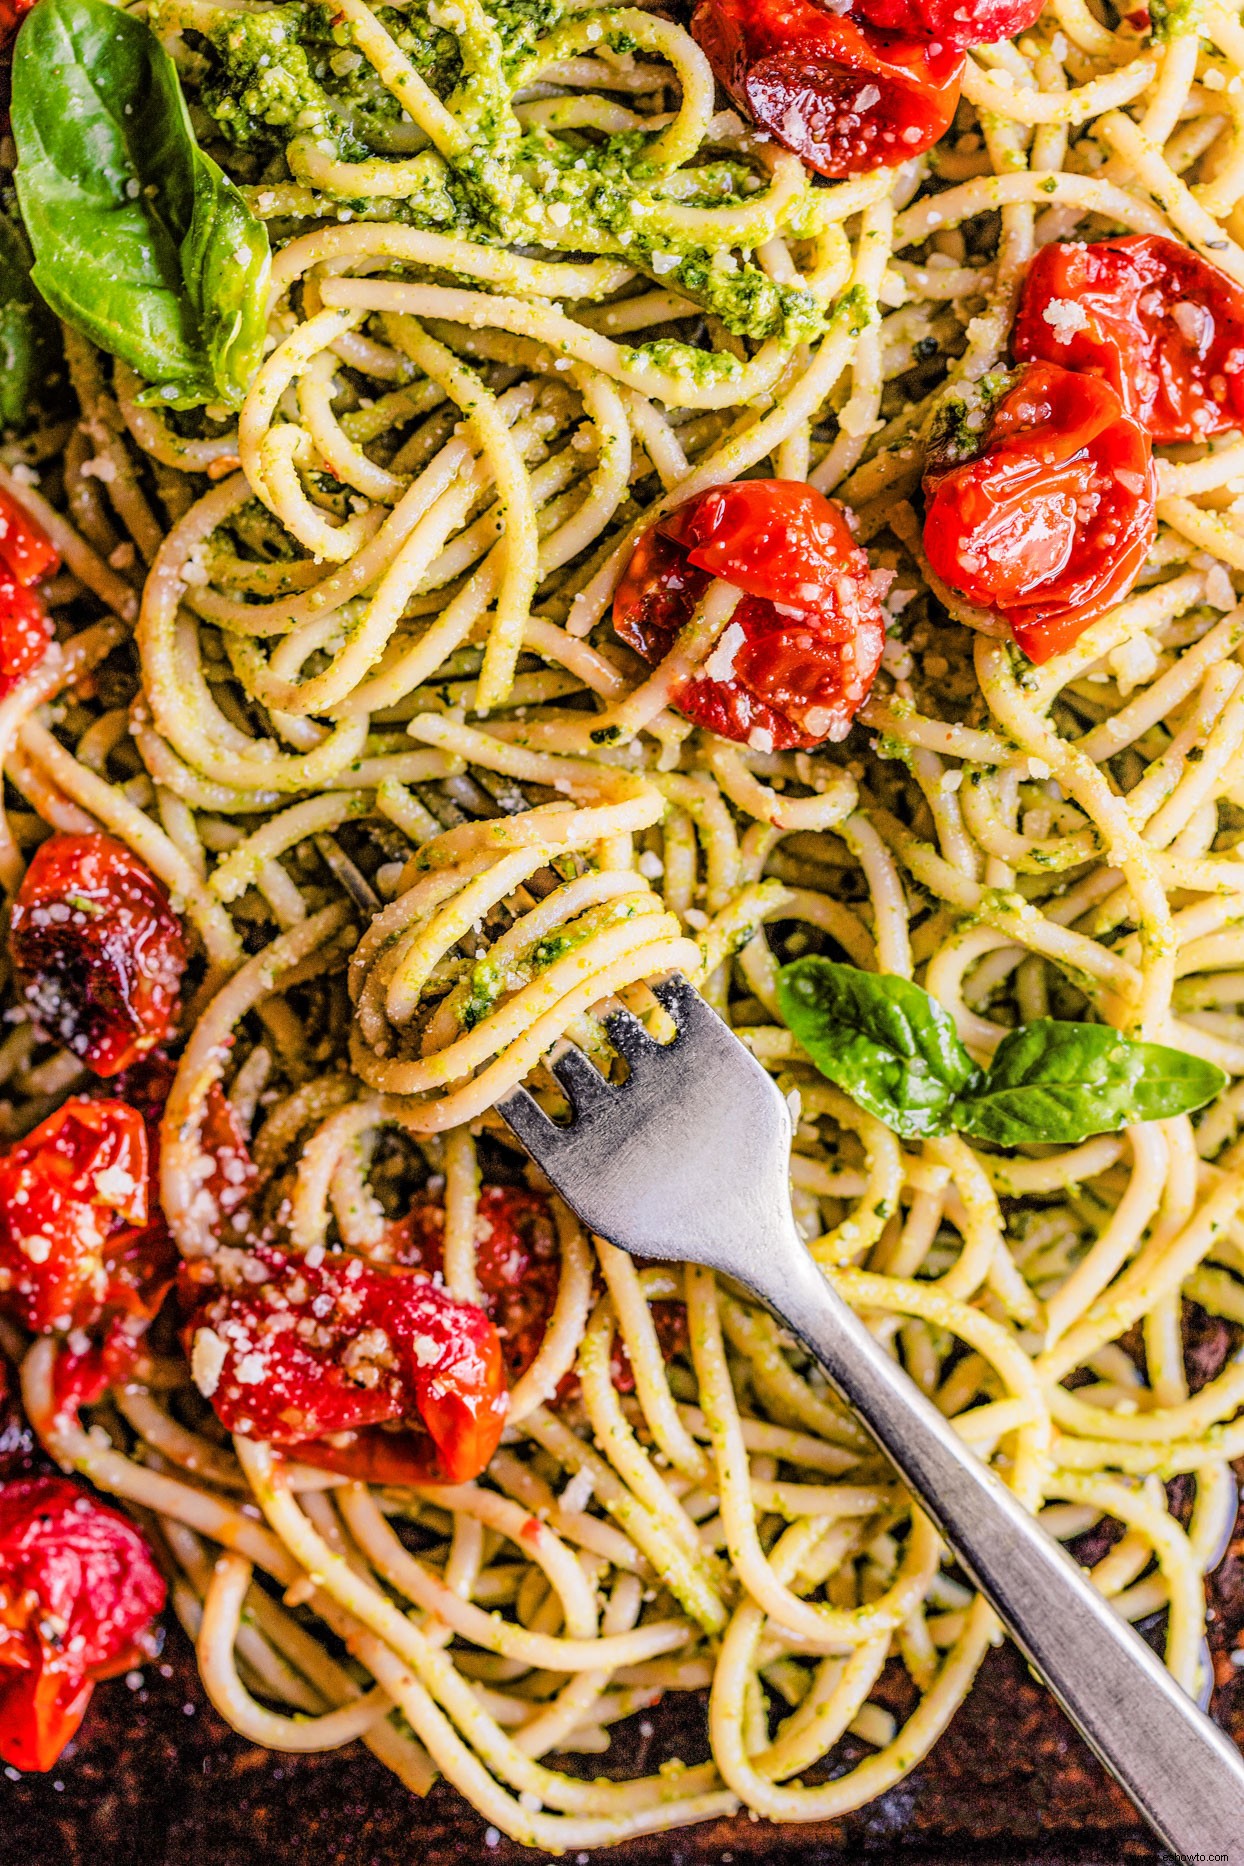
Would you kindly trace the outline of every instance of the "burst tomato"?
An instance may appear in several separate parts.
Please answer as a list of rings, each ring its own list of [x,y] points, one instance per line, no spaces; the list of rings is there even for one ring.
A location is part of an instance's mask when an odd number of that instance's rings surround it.
[[[1157,236],[1138,236],[1084,244],[1051,244],[1041,249],[1028,267],[1013,331],[1012,350],[1018,360],[1035,359],[1102,376],[1115,390],[1127,410],[1156,442],[1194,441],[1244,424],[1244,290],[1222,271],[1177,242]]]
[[[724,89],[753,121],[820,174],[836,179],[901,164],[934,144],[950,124],[957,105],[964,61],[961,51],[920,38],[881,31],[867,21],[822,8],[811,0],[698,0],[690,27]]]
[[[713,652],[697,673],[674,692],[674,703],[687,718],[723,736],[767,751],[843,739],[872,684],[884,646],[885,621],[865,553],[855,545],[840,507],[801,481],[747,480],[701,492],[641,536],[615,597],[612,624],[622,639],[652,663],[667,655],[715,576],[735,584],[745,592]]]
[[[120,841],[99,832],[81,835],[55,834],[37,850],[18,892],[12,912],[10,948],[24,996],[39,1027],[101,1076],[113,1076],[170,1035],[187,953],[182,928],[158,879]]]
[[[203,1187],[215,1206],[217,1234],[227,1237],[232,1233],[245,1233],[250,1223],[247,1205],[258,1178],[258,1172],[233,1106],[218,1082],[213,1082],[208,1092],[200,1133],[200,1144],[213,1161],[212,1170]]]
[[[0,1302],[27,1327],[36,1332],[93,1326],[107,1314],[148,1318],[154,1314],[172,1278],[175,1252],[151,1194],[147,1133],[140,1113],[117,1100],[71,1099],[0,1158]]]
[[[61,1347],[54,1364],[52,1380],[52,1418],[74,1418],[82,1407],[97,1404],[112,1387],[121,1386],[133,1377],[142,1360],[141,1338],[146,1319],[118,1313],[107,1323],[102,1340],[79,1344],[75,1336]],[[176,1277],[175,1249],[169,1238],[166,1273],[158,1291],[161,1298]]]
[[[251,1252],[221,1251],[216,1258],[181,1267],[183,1301],[192,1314],[186,1334],[196,1381],[228,1430],[297,1448],[300,1457],[351,1471],[377,1454],[372,1428],[397,1421],[413,1427],[391,1451],[411,1480],[461,1482],[479,1475],[500,1438],[507,1404],[498,1333],[480,1308],[456,1301],[427,1277],[411,1269],[380,1267],[345,1253],[326,1256],[316,1264],[264,1244]]]
[[[476,1273],[485,1309],[498,1329],[508,1381],[513,1384],[533,1361],[542,1341],[556,1298],[560,1277],[560,1249],[548,1199],[524,1189],[491,1185],[481,1189],[476,1226]],[[443,1270],[445,1208],[430,1197],[420,1197],[406,1216],[389,1227],[389,1243],[396,1261],[438,1276]]]
[[[21,585],[28,588],[58,568],[59,558],[55,546],[31,514],[0,486],[0,557]],[[0,3],[0,18],[4,10]]]
[[[141,1114],[148,1131],[149,1144],[157,1145],[160,1122],[176,1072],[176,1062],[165,1049],[158,1047],[145,1052],[121,1072],[108,1080],[106,1088],[102,1082],[92,1086],[88,1093],[110,1096],[124,1102]]]
[[[79,1726],[95,1682],[126,1670],[154,1651],[148,1628],[165,1603],[166,1588],[139,1528],[78,1485],[63,1478],[24,1478],[0,1485],[0,1754],[13,1768],[49,1770]]]
[[[53,634],[52,622],[39,595],[21,585],[6,566],[0,565],[0,698],[18,686],[42,660]]]
[[[0,698],[20,683],[41,661],[54,632],[51,619],[33,586],[58,566],[58,555],[48,536],[18,502],[0,487]],[[4,9],[0,3],[0,43],[4,32]]]
[[[1044,0],[852,0],[851,11],[879,29],[930,41],[961,50],[984,44],[993,44],[1013,38],[1030,27],[1043,11]]]
[[[534,1360],[543,1341],[556,1301],[560,1279],[560,1249],[550,1204],[542,1194],[517,1187],[489,1185],[481,1188],[476,1227],[476,1273],[485,1309],[498,1328],[508,1380],[513,1386]],[[443,1270],[445,1208],[428,1195],[416,1199],[409,1214],[388,1228],[388,1243],[397,1261],[437,1275]],[[650,1306],[661,1349],[667,1360],[687,1346],[686,1305],[675,1300],[657,1300]],[[612,1361],[613,1383],[622,1393],[634,1391],[634,1376],[624,1345],[615,1337]],[[572,1373],[563,1378],[557,1397],[560,1402],[577,1392],[577,1377]]]
[[[1085,628],[1128,592],[1154,536],[1156,483],[1148,437],[1105,380],[1033,363],[995,406],[978,455],[956,466],[931,461],[926,472],[925,548],[935,573],[974,603],[994,610],[1008,621],[1016,641],[1032,661],[1042,662],[1071,645]]]
[[[8,47],[14,37],[22,19],[32,8],[35,0],[0,0],[0,49]]]

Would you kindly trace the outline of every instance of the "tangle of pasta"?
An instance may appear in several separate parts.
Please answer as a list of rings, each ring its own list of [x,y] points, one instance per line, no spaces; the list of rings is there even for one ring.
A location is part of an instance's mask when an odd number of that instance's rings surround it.
[[[827,185],[716,101],[706,58],[662,13],[567,0],[513,58],[483,0],[427,10],[457,36],[468,77],[448,108],[400,46],[390,10],[338,0],[333,27],[379,129],[364,156],[296,135],[278,157],[224,156],[276,237],[269,350],[235,425],[148,406],[131,371],[65,333],[76,416],[4,448],[0,485],[33,513],[61,551],[57,647],[0,705],[0,873],[12,891],[44,830],[108,829],[162,880],[202,955],[162,1134],[162,1206],[188,1260],[215,1248],[203,1111],[222,1084],[259,1169],[253,1208],[299,1252],[377,1254],[415,1188],[440,1191],[449,1292],[474,1300],[481,1176],[530,1174],[492,1107],[519,1080],[556,1097],[543,1057],[566,1035],[609,1066],[608,1006],[660,1016],[645,980],[681,968],[772,1072],[798,1109],[791,1196],[810,1253],[973,1447],[1059,1538],[1120,1526],[1093,1578],[1131,1621],[1166,1612],[1166,1662],[1190,1692],[1205,1687],[1203,1583],[1235,1518],[1244,1372],[1234,1361],[1193,1392],[1184,1353],[1184,1304],[1244,1325],[1244,991],[1244,437],[1163,450],[1157,536],[1135,589],[1065,652],[1035,669],[927,568],[913,501],[932,421],[1004,362],[1018,280],[1050,240],[1131,232],[1179,238],[1244,284],[1244,30],[1237,11],[1203,0],[1193,29],[1159,41],[1087,0],[1054,0],[1020,40],[974,50],[948,136],[898,169]],[[900,1781],[946,1729],[998,1627],[861,1429],[770,1317],[706,1271],[637,1265],[555,1208],[561,1275],[542,1345],[511,1394],[504,1443],[477,1483],[412,1488],[333,1475],[219,1430],[171,1337],[81,1422],[55,1401],[56,1337],[24,1352],[25,1403],[52,1455],[154,1522],[212,1703],[253,1741],[300,1752],[362,1740],[417,1794],[442,1774],[501,1832],[553,1853],[747,1809],[791,1823],[840,1815]],[[695,492],[761,471],[830,492],[852,510],[890,621],[882,673],[850,739],[809,753],[756,749],[695,729],[670,698],[720,634],[729,604],[649,669],[608,630],[612,593],[639,532]],[[1002,1153],[957,1138],[904,1142],[817,1074],[775,1010],[780,960],[824,950],[928,987],[982,1062],[1017,1021],[1089,1015],[1220,1064],[1235,1082],[1211,1109],[1062,1147]],[[619,1783],[551,1767],[549,1754],[606,1752],[611,1725],[670,1691],[707,1690],[711,1761]],[[518,239],[430,226],[406,208],[468,166],[487,120]],[[25,1131],[81,1080],[78,1062],[17,1021],[0,1049],[11,1130]],[[657,129],[609,215],[571,185],[584,148]],[[152,16],[195,90],[220,8],[160,0]],[[664,1357],[652,1305],[685,1303],[686,1343]],[[875,1694],[891,1662],[915,1689],[901,1724]],[[817,1772],[849,1730],[864,1760]],[[1167,1506],[1172,1478],[1191,1478],[1191,1514]],[[633,1370],[633,1393],[610,1378],[617,1342]]]

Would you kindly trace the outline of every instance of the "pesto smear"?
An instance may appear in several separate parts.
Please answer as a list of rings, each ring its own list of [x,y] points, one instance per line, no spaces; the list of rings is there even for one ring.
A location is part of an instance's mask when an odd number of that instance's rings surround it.
[[[649,156],[666,118],[653,130],[631,128],[594,136],[581,127],[522,121],[514,112],[514,95],[551,63],[591,51],[623,57],[637,46],[610,11],[564,18],[556,0],[418,0],[403,9],[377,7],[374,14],[465,134],[461,151],[448,156],[430,147],[356,45],[354,23],[329,6],[295,0],[253,13],[187,0],[159,0],[153,21],[196,82],[198,102],[216,132],[254,164],[257,181],[306,174],[317,159],[357,166],[360,192],[333,200],[337,218],[389,219],[478,242],[620,258],[710,313],[735,338],[812,341],[825,327],[825,311],[811,291],[773,281],[746,252],[715,251],[670,233],[661,205],[728,208],[745,206],[768,185],[762,138],[752,138],[754,157],[730,153],[708,153],[693,166],[666,173]],[[729,377],[741,359],[666,340],[653,360],[662,367]],[[389,160],[403,162],[403,193],[371,193]],[[805,180],[806,206],[812,206],[813,184]]]

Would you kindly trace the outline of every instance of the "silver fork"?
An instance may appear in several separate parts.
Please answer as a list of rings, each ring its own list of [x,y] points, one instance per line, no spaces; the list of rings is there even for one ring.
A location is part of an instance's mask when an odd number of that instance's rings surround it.
[[[1244,1759],[1076,1565],[972,1452],[829,1285],[797,1235],[789,1200],[790,1111],[772,1078],[683,977],[675,975],[651,987],[677,1026],[673,1042],[659,1045],[629,1011],[607,1019],[608,1034],[629,1067],[625,1084],[610,1085],[580,1050],[567,1044],[549,1064],[572,1104],[570,1125],[556,1125],[522,1087],[498,1104],[498,1112],[589,1230],[629,1251],[664,1261],[694,1262],[725,1273],[753,1292],[809,1350],[885,1451],[1070,1718],[1167,1847],[1180,1858],[1244,1860]]]

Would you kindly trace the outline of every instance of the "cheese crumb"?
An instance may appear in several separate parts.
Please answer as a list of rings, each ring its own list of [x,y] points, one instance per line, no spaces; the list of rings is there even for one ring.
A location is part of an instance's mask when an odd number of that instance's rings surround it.
[[[1184,339],[1197,350],[1199,356],[1204,356],[1212,341],[1214,333],[1214,321],[1212,313],[1203,305],[1189,301],[1180,301],[1171,306],[1171,317]]]
[[[191,1370],[194,1383],[204,1398],[210,1399],[216,1391],[227,1354],[226,1343],[210,1327],[201,1327],[196,1330],[193,1341],[191,1357]]]
[[[594,1480],[590,1470],[583,1468],[573,1474],[568,1480],[559,1496],[559,1506],[565,1511],[572,1513],[581,1513],[586,1510],[592,1498],[594,1490]]]
[[[1051,327],[1058,341],[1063,344],[1067,344],[1074,333],[1085,328],[1088,323],[1088,316],[1082,305],[1073,300],[1056,298],[1051,300],[1042,313],[1043,318]]]
[[[703,672],[713,681],[726,681],[733,677],[737,653],[746,641],[746,634],[740,623],[730,621],[704,664]]]

